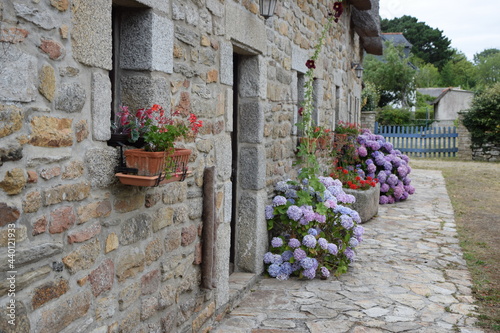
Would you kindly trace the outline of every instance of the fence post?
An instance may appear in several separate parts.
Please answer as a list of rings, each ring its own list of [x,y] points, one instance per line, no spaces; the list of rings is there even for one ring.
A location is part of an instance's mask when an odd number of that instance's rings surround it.
[[[471,134],[463,124],[462,120],[464,116],[462,112],[458,112],[458,121],[457,130],[458,136],[457,145],[458,149],[457,156],[460,159],[468,160],[472,160],[471,138]]]

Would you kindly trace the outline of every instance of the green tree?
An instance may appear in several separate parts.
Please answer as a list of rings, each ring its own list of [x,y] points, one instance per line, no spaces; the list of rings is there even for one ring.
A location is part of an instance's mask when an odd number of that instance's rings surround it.
[[[473,144],[482,145],[486,143],[500,144],[500,81],[482,91],[474,96],[470,110],[464,114],[463,124],[471,133]]]
[[[440,69],[451,59],[453,52],[450,48],[451,41],[446,37],[444,36],[442,31],[438,29],[432,28],[423,22],[419,22],[417,18],[406,15],[399,18],[381,20],[381,30],[384,32],[402,32],[405,37],[413,46],[411,52],[416,56]]]
[[[438,87],[441,85],[441,76],[438,69],[432,64],[422,64],[421,66],[417,65],[418,69],[415,78],[415,84],[417,88]]]
[[[380,97],[379,106],[384,106],[390,103],[399,103],[404,107],[409,106],[415,88],[414,83],[415,69],[409,65],[407,57],[406,59],[401,48],[397,48],[391,43],[387,41],[384,51],[384,58],[378,58],[370,55],[365,58],[364,65],[365,69],[364,74],[364,80],[374,84],[380,93]]]
[[[460,87],[464,89],[472,89],[476,86],[477,70],[473,63],[467,60],[466,56],[462,53],[455,50],[453,57],[443,67],[441,71],[441,82],[443,86],[454,87]]]
[[[476,76],[478,84],[485,86],[488,86],[500,81],[500,50],[496,49],[487,49],[482,52],[474,55],[474,61],[477,67],[477,76]]]

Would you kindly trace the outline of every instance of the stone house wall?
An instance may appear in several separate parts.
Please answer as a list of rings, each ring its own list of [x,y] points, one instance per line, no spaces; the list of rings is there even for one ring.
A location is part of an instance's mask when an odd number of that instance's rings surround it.
[[[326,19],[328,1],[279,2],[275,16],[266,21],[258,15],[258,0],[46,0],[38,1],[17,0],[0,3],[0,250],[3,254],[0,273],[0,331],[12,331],[11,319],[16,323],[14,332],[205,332],[217,314],[222,314],[229,301],[230,259],[236,271],[262,273],[262,256],[268,245],[264,209],[275,182],[296,175],[293,166],[297,137],[296,124],[301,81],[306,70],[305,65]],[[106,145],[110,135],[112,103],[138,108],[157,104],[195,114],[205,122],[196,141],[179,143],[193,150],[189,165],[193,174],[185,180],[147,189],[119,184],[113,172],[119,161],[119,149]],[[317,67],[315,88],[317,122],[333,128],[337,120],[357,121],[361,83],[350,67],[353,61],[362,61],[362,38],[372,46],[377,36],[358,36],[350,22],[356,9],[348,4],[339,22],[331,29]],[[200,288],[203,217],[203,170],[213,165],[216,171],[215,207],[217,222],[215,290]]]

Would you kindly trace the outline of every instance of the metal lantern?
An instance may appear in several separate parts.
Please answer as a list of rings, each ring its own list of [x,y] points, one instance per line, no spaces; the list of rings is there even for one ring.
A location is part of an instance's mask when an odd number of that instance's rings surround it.
[[[354,69],[356,77],[359,78],[361,78],[364,69],[360,63],[352,63],[352,67],[350,68]]]
[[[264,17],[266,19],[274,15],[275,8],[276,6],[277,0],[259,0],[260,11],[260,15]]]

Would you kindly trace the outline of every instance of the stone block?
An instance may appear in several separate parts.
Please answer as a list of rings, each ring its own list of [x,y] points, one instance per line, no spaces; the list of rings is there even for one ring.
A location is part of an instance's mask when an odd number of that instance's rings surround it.
[[[187,246],[191,244],[195,241],[197,234],[197,230],[196,226],[192,225],[191,226],[182,228],[181,235],[181,246]]]
[[[52,60],[60,60],[65,57],[66,51],[63,45],[57,41],[50,39],[42,39],[41,42],[40,46],[39,46],[41,51],[42,51],[49,56],[48,57]]]
[[[214,15],[218,17],[223,17],[225,9],[223,4],[218,0],[207,0],[206,5],[208,10]]]
[[[49,232],[52,234],[61,233],[69,229],[73,225],[74,225],[76,220],[76,216],[74,213],[72,206],[67,206],[65,207],[61,207],[54,210],[50,214],[50,221]]]
[[[225,9],[226,13],[225,20],[225,29],[228,39],[232,39],[261,53],[266,54],[267,39],[262,37],[267,35],[265,25],[262,20],[250,12],[245,10],[242,6],[233,2],[225,2]],[[252,27],[252,29],[248,29],[247,27]]]
[[[153,232],[156,232],[164,228],[173,224],[174,209],[171,207],[161,207],[157,212],[152,222]]]
[[[8,204],[1,202],[0,205],[0,216],[2,216],[2,218],[0,221],[0,227],[2,227],[10,223],[14,223],[18,220],[20,216],[20,212],[18,208],[16,207],[9,206]]]
[[[240,271],[245,271],[260,274],[263,270],[263,262],[261,259],[267,250],[268,239],[267,230],[267,225],[264,214],[267,199],[267,195],[265,190],[253,192],[247,191],[243,193],[239,203],[236,245],[237,243],[236,255],[237,259],[235,263]]]
[[[6,194],[11,195],[19,194],[24,188],[27,182],[27,178],[23,169],[19,168],[14,168],[14,169],[6,171],[5,175],[2,181],[0,181],[0,186]]]
[[[55,282],[49,282],[41,286],[34,289],[32,300],[31,303],[34,310],[40,307],[44,304],[53,299],[58,298],[64,294],[69,290],[69,285],[68,281],[64,279],[60,279],[59,281]]]
[[[99,266],[99,267],[92,271],[89,275],[89,280],[91,285],[91,289],[94,297],[97,297],[104,292],[111,289],[113,285],[114,277],[114,265],[112,260],[106,258]]]
[[[115,315],[116,309],[116,301],[115,297],[109,296],[111,297],[107,297],[101,298],[96,300],[95,305],[96,303],[95,310],[95,319],[98,321],[106,319],[111,318]],[[102,333],[108,333],[108,327],[106,326],[102,326],[106,329],[102,331],[104,332]]]
[[[61,169],[59,166],[55,166],[47,169],[45,168],[40,171],[40,177],[44,179],[44,180],[48,180],[61,175]]]
[[[240,158],[238,176],[242,189],[249,190],[259,190],[265,188],[266,166],[265,159],[266,161],[265,149],[264,147],[256,146],[249,146],[240,148]]]
[[[159,269],[157,269],[147,273],[141,277],[141,291],[142,295],[147,295],[155,293],[158,289],[160,285],[161,274]]]
[[[145,249],[145,256],[146,264],[149,265],[160,258],[163,254],[163,245],[160,239],[155,239],[148,243],[148,244]]]
[[[47,265],[40,268],[33,270],[31,270],[23,274],[16,276],[15,287],[16,291],[20,291],[27,287],[32,285],[37,282],[47,277],[51,271],[51,268]],[[0,297],[1,297],[7,294],[10,288],[10,284],[8,280],[4,279],[0,284]]]
[[[140,309],[131,309],[126,315],[120,322],[117,332],[135,332],[134,328],[140,323]]]
[[[183,202],[186,200],[187,196],[187,182],[175,182],[168,184],[168,185],[163,192],[162,197],[163,195],[163,203],[166,204],[172,204],[176,203]]]
[[[116,260],[116,265],[115,269],[117,278],[119,282],[123,282],[126,279],[134,276],[143,271],[145,263],[145,256],[142,250],[138,248],[129,248],[121,253]]]
[[[2,74],[0,77],[0,100],[16,102],[30,102],[35,100],[37,95],[37,90],[36,86],[38,79],[37,59],[29,54],[24,53],[16,47],[6,47],[3,52],[2,59],[0,63],[0,71]]]
[[[216,298],[217,304],[226,304],[229,300],[229,296],[230,292],[229,287],[229,265],[226,264],[230,261],[229,256],[230,252],[231,227],[229,223],[218,225],[216,240],[217,238],[215,253],[216,253],[215,270],[217,273],[215,277],[217,289]]]
[[[79,230],[75,230],[68,234],[68,242],[69,244],[76,243],[80,243],[92,238],[100,234],[101,230],[101,226],[99,222],[95,222],[95,223],[89,226]]]
[[[192,322],[192,328],[193,332],[198,332],[205,322],[214,315],[216,307],[214,302],[212,302],[202,310]]]
[[[75,135],[77,142],[81,142],[87,138],[89,134],[87,120],[83,119],[80,119],[75,125]]]
[[[164,309],[172,305],[176,302],[176,294],[175,289],[172,285],[166,284],[159,292],[159,309],[163,310]]]
[[[12,232],[13,229],[9,227],[8,229],[4,229],[0,230],[0,247],[7,247],[12,238],[12,235],[8,235],[14,233],[15,237],[14,237],[16,245],[23,241],[27,239],[27,230],[26,226],[22,225],[19,225],[14,228],[14,232]]]
[[[53,67],[49,65],[44,65],[41,70],[39,77],[40,83],[38,89],[41,94],[49,101],[52,102],[55,96],[56,86],[55,71]]]
[[[115,172],[114,168],[118,165],[118,152],[115,148],[109,147],[104,148],[90,148],[85,154],[85,162],[88,173],[89,180],[92,187],[107,187],[116,181]]]
[[[92,202],[88,204],[81,206],[77,208],[78,224],[84,223],[92,219],[106,217],[110,215],[112,209],[110,200],[105,200],[101,201]]]
[[[224,183],[224,196],[223,215],[223,219],[222,219],[224,223],[229,223],[231,222],[232,214],[232,191],[233,183],[229,181]]]
[[[111,125],[110,114],[111,116],[111,103],[112,99],[111,94],[111,84],[109,76],[106,74],[96,72],[92,73],[91,98],[91,103],[93,139],[99,141],[106,141],[110,139],[111,135],[110,129]]]
[[[22,129],[23,121],[23,113],[21,108],[17,106],[13,105],[0,105],[0,121],[1,119],[0,128],[0,138],[5,137],[14,133]],[[9,160],[7,159],[0,155],[1,160]]]
[[[52,15],[52,11],[40,10],[36,7],[32,7],[21,3],[14,3],[14,7],[16,15],[28,21],[45,30],[51,30],[57,26],[57,21]]]
[[[151,296],[146,298],[142,299],[141,304],[141,311],[140,320],[145,321],[156,313],[158,309],[158,300],[155,296]]]
[[[152,232],[151,219],[149,215],[144,213],[141,213],[127,220],[123,223],[121,227],[120,238],[120,244],[125,245],[132,244],[140,240],[146,239],[151,236]]]
[[[295,44],[292,44],[292,66],[291,68],[296,71],[304,74],[306,73],[308,69],[306,66],[307,59],[308,61],[312,55],[309,50],[304,49],[300,47]]]
[[[52,147],[50,148],[68,147],[73,145],[73,141],[72,120],[65,118],[59,118],[43,116],[37,116],[32,118],[30,123],[31,129],[31,134],[29,142],[31,145],[39,147]]]
[[[63,12],[69,9],[69,0],[51,0],[50,2],[52,6],[59,10],[59,11]]]
[[[48,206],[60,203],[64,201],[72,202],[75,201],[81,201],[85,199],[89,196],[90,192],[90,185],[87,183],[76,183],[74,184],[59,185],[52,188],[47,189],[44,193],[44,205]]]
[[[7,28],[4,26],[5,27],[0,30],[0,42],[6,42],[14,44],[24,42],[29,34],[28,30],[15,27]]]
[[[63,84],[58,90],[57,95],[55,102],[55,106],[57,110],[59,110],[70,113],[78,113],[82,110],[86,100],[86,92],[82,85],[76,82]]]
[[[364,223],[368,221],[373,217],[378,214],[379,203],[380,195],[380,183],[376,183],[378,185],[367,190],[361,190],[343,189],[348,194],[352,194],[356,199],[355,203],[353,203],[351,208],[358,212],[361,219],[361,223]]]
[[[229,134],[219,136],[219,140],[215,146],[215,164],[218,179],[222,181],[226,181],[230,179],[232,171],[232,159],[231,138]]]
[[[107,237],[106,239],[105,248],[105,253],[108,253],[118,248],[119,244],[118,236],[114,233],[110,233]]]
[[[239,141],[246,143],[262,143],[264,135],[264,111],[261,103],[257,100],[244,100],[240,101],[239,106],[239,124],[240,122],[239,131]]]
[[[121,80],[121,92],[123,105],[127,105],[133,110],[150,106],[154,104],[159,104],[168,107],[170,104],[169,84],[165,78],[161,77],[154,77],[150,75],[122,75]]]
[[[64,171],[62,175],[62,179],[74,179],[78,178],[82,176],[84,171],[84,165],[82,161],[72,161],[67,165],[65,166]]]
[[[73,322],[83,317],[88,311],[90,307],[92,294],[88,291],[85,291],[70,295],[64,299],[60,300],[50,308],[41,312],[41,314],[35,324],[34,328],[36,332],[45,333],[50,333],[62,331],[66,327]]]
[[[39,218],[33,223],[32,231],[32,235],[34,236],[39,235],[45,233],[46,229],[47,229],[48,221],[46,217],[44,216],[43,216]]]
[[[40,192],[36,191],[32,192],[30,192],[26,195],[24,200],[23,201],[23,212],[26,213],[32,213],[37,211],[41,208],[42,204],[42,196]]]
[[[125,310],[138,299],[141,295],[140,283],[139,282],[135,282],[121,289],[118,295],[118,300],[119,308],[120,312]]]
[[[26,308],[21,300],[16,300],[16,309],[15,316],[16,314],[15,323],[15,330],[9,322],[10,318],[10,311],[5,307],[7,306],[2,306],[2,309],[0,311],[0,332],[18,333],[31,332],[32,328],[28,317]]]
[[[260,93],[260,86],[261,84],[260,79],[262,75],[258,57],[245,57],[240,62],[240,72],[245,74],[239,77],[239,95],[242,97],[259,97]]]
[[[100,252],[100,243],[98,239],[93,240],[84,244],[61,259],[71,274],[77,273],[82,270],[88,269],[93,266]]]
[[[28,243],[30,244],[25,243],[21,248],[21,246],[17,247],[16,252],[16,268],[33,263],[45,258],[49,258],[53,256],[61,253],[63,247],[62,243]],[[9,266],[9,262],[5,261],[0,264],[0,270],[7,271]]]
[[[96,67],[108,70],[112,70],[112,17],[111,12],[112,4],[112,0],[74,0],[72,3],[72,20],[73,26],[71,34],[73,58],[81,63],[92,67]]]
[[[175,250],[181,246],[181,229],[170,229],[165,239],[165,251],[167,252],[171,252]]]
[[[122,27],[121,36],[122,46],[120,50],[120,66],[125,69],[159,71],[169,73],[173,73],[173,32],[174,28],[173,24],[168,18],[160,16],[151,11],[143,10],[138,10],[125,14],[122,18]],[[136,54],[141,54],[140,58]]]

